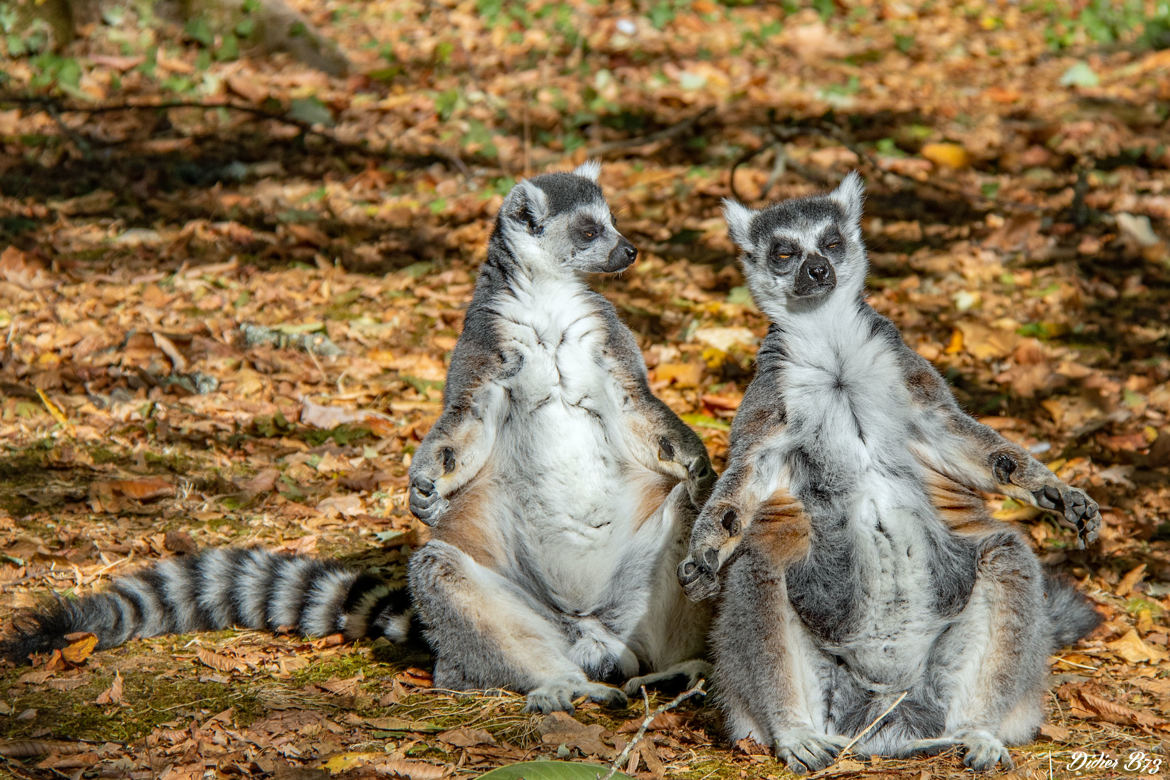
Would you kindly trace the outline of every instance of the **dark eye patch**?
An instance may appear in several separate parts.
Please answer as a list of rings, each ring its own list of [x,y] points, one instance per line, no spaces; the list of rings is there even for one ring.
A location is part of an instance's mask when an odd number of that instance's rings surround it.
[[[574,239],[582,243],[588,243],[600,237],[604,232],[604,227],[592,219],[583,219],[574,225]]]
[[[769,252],[768,261],[778,270],[784,270],[800,252],[799,247],[792,241],[785,239],[778,239],[773,243]]]
[[[830,250],[840,249],[843,244],[843,238],[837,227],[831,226],[822,234],[820,241],[820,246],[825,249]]]

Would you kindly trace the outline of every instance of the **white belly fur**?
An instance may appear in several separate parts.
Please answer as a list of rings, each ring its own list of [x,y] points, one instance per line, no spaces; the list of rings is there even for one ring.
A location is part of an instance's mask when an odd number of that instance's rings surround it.
[[[555,592],[554,599],[567,608],[587,613],[607,591],[623,557],[633,546],[662,545],[663,529],[651,522],[636,530],[633,523],[642,501],[644,468],[622,457],[620,432],[609,428],[622,420],[618,387],[608,368],[598,362],[607,330],[588,299],[533,290],[532,295],[519,297],[499,326],[504,349],[515,350],[522,359],[519,371],[504,381],[508,402],[509,424],[501,426],[493,455],[494,494],[507,520],[503,524],[508,555],[523,547],[526,565],[534,567]]]

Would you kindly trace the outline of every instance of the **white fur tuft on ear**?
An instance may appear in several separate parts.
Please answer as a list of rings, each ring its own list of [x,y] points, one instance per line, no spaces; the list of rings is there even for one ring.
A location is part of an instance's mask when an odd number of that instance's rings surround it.
[[[757,212],[731,199],[723,199],[723,213],[729,230],[729,234],[733,242],[745,251],[750,253],[754,247],[751,238],[751,226]]]
[[[596,183],[598,181],[601,170],[601,161],[594,159],[587,161],[579,166],[572,172],[573,174],[590,180]]]
[[[851,171],[841,182],[837,188],[830,194],[830,198],[842,207],[847,222],[854,227],[859,225],[862,212],[865,190],[861,177],[856,171]]]
[[[512,189],[507,196],[502,206],[502,212],[507,218],[522,224],[529,230],[533,232],[537,231],[548,216],[549,208],[547,194],[537,185],[528,180],[521,180]]]

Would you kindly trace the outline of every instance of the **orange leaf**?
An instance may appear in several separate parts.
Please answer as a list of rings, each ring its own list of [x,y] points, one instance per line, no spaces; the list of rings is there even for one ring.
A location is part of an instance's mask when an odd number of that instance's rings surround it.
[[[921,156],[938,166],[953,169],[960,169],[968,167],[971,162],[970,155],[961,145],[950,143],[931,143],[923,146],[921,150]]]
[[[697,387],[700,383],[702,376],[702,366],[698,364],[674,363],[667,363],[658,365],[654,372],[654,376],[657,381],[672,383],[679,387]]]
[[[196,653],[198,660],[205,665],[222,672],[241,671],[245,669],[247,665],[238,659],[217,653],[206,649],[200,648]]]
[[[70,664],[74,665],[78,665],[84,662],[92,653],[96,647],[98,640],[97,636],[92,633],[86,633],[61,650],[61,655],[64,660]]]
[[[99,705],[110,705],[108,704],[120,705],[124,705],[123,694],[123,680],[120,675],[120,673],[116,671],[114,680],[109,688],[98,695],[95,703]]]

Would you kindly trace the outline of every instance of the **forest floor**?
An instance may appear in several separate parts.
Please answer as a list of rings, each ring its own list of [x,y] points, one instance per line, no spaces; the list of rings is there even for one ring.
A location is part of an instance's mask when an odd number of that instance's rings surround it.
[[[1102,538],[1085,552],[1056,520],[996,495],[988,498],[997,516],[1022,523],[1042,558],[1074,578],[1107,618],[1092,636],[1053,657],[1047,724],[1036,742],[1012,750],[1018,777],[1151,775],[1170,747],[1170,65],[1151,4],[1088,4],[1074,14],[1059,4],[814,3],[819,13],[698,0],[527,3],[334,0],[302,8],[352,58],[354,76],[332,79],[283,59],[233,54],[223,38],[96,22],[59,59],[9,58],[0,94],[49,98],[0,101],[0,628],[47,593],[86,594],[147,563],[207,546],[258,545],[379,567],[400,580],[409,551],[426,538],[405,504],[409,456],[439,412],[444,375],[497,207],[517,177],[601,158],[603,187],[641,258],[629,273],[596,281],[640,339],[655,390],[699,432],[722,468],[730,420],[748,382],[765,319],[750,303],[720,216],[720,199],[733,193],[749,204],[824,190],[853,168],[866,177],[871,300],[952,383],[963,406],[1101,502]],[[453,693],[432,688],[427,655],[371,644],[235,631],[144,640],[91,655],[84,643],[29,667],[0,666],[0,772],[26,778],[264,776],[311,778],[470,776],[514,761],[560,755],[609,765],[643,714],[640,701],[617,713],[583,703],[573,717],[525,715],[521,696]],[[712,709],[688,703],[660,719],[622,768],[641,778],[787,777],[761,749],[727,744]],[[963,774],[956,755],[903,761],[846,756],[823,775],[922,778]],[[141,108],[160,101],[229,104],[236,108]],[[1076,771],[1077,751],[1118,762]]]

